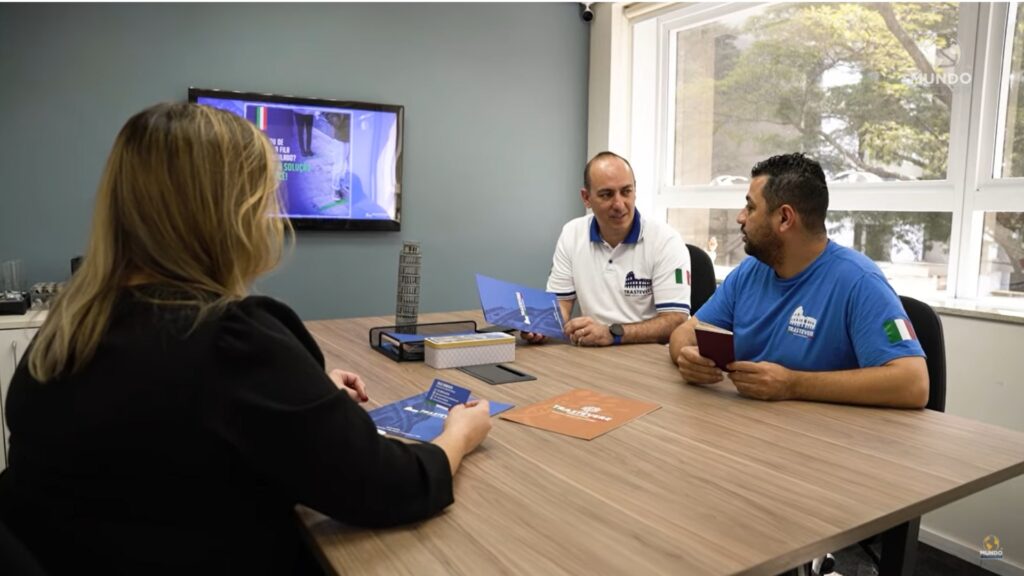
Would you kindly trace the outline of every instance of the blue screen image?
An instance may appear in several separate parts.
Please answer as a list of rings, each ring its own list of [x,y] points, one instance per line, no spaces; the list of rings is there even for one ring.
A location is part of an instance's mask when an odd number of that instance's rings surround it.
[[[311,105],[198,96],[197,103],[229,111],[254,123],[269,139],[280,161],[280,197],[284,212],[290,218],[315,219],[399,220],[398,149],[398,114],[394,112]]]

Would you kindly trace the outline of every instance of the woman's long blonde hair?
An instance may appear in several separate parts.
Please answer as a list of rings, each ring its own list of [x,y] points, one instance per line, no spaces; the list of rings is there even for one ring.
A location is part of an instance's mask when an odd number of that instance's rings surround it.
[[[192,104],[158,104],[135,115],[120,129],[99,185],[89,244],[83,263],[56,300],[36,338],[27,362],[31,375],[41,383],[79,370],[92,358],[108,326],[118,293],[139,280],[171,287],[188,296],[178,302],[198,306],[200,319],[214,307],[244,297],[251,281],[280,262],[288,222],[280,216],[278,162],[270,143],[254,125],[229,112]]]

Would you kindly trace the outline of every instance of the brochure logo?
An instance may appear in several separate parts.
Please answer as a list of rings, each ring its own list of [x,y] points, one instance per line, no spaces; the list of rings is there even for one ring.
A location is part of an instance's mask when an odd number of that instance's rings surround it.
[[[405,406],[402,410],[416,414],[423,414],[433,418],[447,419],[447,413],[442,413],[418,408],[414,406]]]
[[[598,413],[603,410],[596,406],[584,406],[580,408],[571,408],[555,403],[551,409],[560,414],[586,421],[595,421],[610,422],[612,418]]]
[[[1003,552],[999,538],[994,535],[986,535],[982,542],[982,549],[979,550],[981,560],[992,559],[1003,559]]]
[[[516,290],[515,295],[516,299],[523,321],[526,325],[530,325],[530,320],[528,315],[526,306],[524,298],[521,292],[517,291]]]

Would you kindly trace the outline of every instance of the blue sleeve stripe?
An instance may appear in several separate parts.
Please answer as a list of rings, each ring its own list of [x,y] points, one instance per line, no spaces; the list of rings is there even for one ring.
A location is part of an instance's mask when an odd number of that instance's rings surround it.
[[[573,291],[572,292],[562,293],[555,293],[556,298],[560,300],[570,299],[571,298],[575,298],[577,292]]]
[[[690,307],[688,304],[680,303],[668,302],[670,303],[656,303],[655,306],[657,310],[681,310],[690,311]]]

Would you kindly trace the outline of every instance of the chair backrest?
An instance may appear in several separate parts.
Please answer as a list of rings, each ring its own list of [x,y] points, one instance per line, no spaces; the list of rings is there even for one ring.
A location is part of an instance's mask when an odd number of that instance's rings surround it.
[[[944,337],[942,325],[937,314],[928,304],[907,296],[900,296],[901,301],[921,345],[927,357],[927,365],[930,383],[929,390],[929,400],[926,408],[934,410],[944,412],[946,395],[946,363]]]
[[[713,263],[708,254],[698,247],[687,244],[690,257],[691,273],[691,315],[696,314],[700,307],[709,299],[716,289],[716,281]]]

